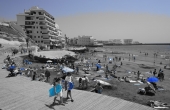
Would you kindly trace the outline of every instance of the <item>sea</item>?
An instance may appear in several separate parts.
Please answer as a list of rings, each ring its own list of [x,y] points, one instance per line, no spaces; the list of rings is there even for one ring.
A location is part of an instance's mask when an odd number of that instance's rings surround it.
[[[95,49],[104,51],[117,52],[132,53],[140,53],[138,52],[145,53],[159,53],[159,55],[170,55],[170,45],[128,45],[124,46],[120,45],[122,46],[110,46],[96,47]]]

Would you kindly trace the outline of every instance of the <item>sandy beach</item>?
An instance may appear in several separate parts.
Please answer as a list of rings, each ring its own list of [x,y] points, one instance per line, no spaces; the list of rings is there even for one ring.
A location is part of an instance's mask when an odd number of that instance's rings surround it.
[[[103,49],[106,51],[100,52],[96,52],[92,54],[90,52],[81,54],[79,58],[84,58],[85,60],[83,65],[86,65],[86,61],[94,64],[90,71],[87,72],[90,74],[86,74],[83,70],[84,66],[79,66],[80,70],[78,74],[72,74],[75,79],[75,89],[79,89],[78,86],[78,82],[75,77],[81,77],[85,75],[90,79],[90,82],[89,87],[84,91],[90,91],[94,85],[93,84],[91,79],[93,78],[102,80],[111,84],[112,88],[110,89],[105,87],[102,93],[102,94],[115,97],[121,98],[130,101],[145,105],[147,105],[148,100],[158,100],[165,103],[170,104],[170,95],[169,97],[170,89],[170,85],[169,87],[170,79],[169,71],[168,69],[164,69],[165,64],[169,64],[164,60],[160,57],[160,53],[156,60],[156,61],[157,62],[153,63],[154,60],[153,55],[154,51],[148,52],[150,54],[147,56],[144,55],[144,52],[140,52],[140,50],[137,50],[126,53],[125,51],[118,49],[116,51],[110,52],[109,50]],[[157,82],[157,85],[165,89],[163,90],[157,90],[155,95],[152,96],[148,95],[142,95],[137,93],[140,87],[141,88],[145,87],[148,85],[138,82],[131,83],[125,82],[121,82],[116,78],[114,78],[109,75],[109,79],[106,79],[104,73],[97,73],[95,64],[96,64],[100,59],[101,63],[102,68],[100,69],[105,71],[105,67],[104,65],[108,64],[109,68],[110,71],[111,69],[112,71],[113,65],[120,65],[122,61],[123,65],[117,68],[115,74],[117,77],[121,77],[126,76],[135,81],[137,81],[137,75],[133,73],[139,71],[140,71],[143,78],[146,78],[154,75],[148,72],[155,70],[154,69],[158,70],[157,71],[161,68],[164,72],[165,76],[165,80],[161,82]],[[115,56],[120,57],[121,57],[121,61],[115,61],[111,63],[109,63],[109,59],[115,57]],[[53,78],[57,76],[57,72],[51,70],[51,74],[50,83],[52,83]],[[38,63],[34,63],[34,61],[32,65],[28,65],[24,68],[26,68],[29,66],[33,67],[35,66],[40,67],[45,64]],[[16,57],[17,60],[14,61],[22,61],[22,57]],[[131,54],[135,55],[135,62],[134,60]],[[103,55],[107,55],[107,59],[103,58]],[[129,54],[131,55],[130,58],[130,62],[129,59]],[[75,62],[80,62],[80,59],[77,61]],[[97,77],[100,75],[102,77]],[[162,64],[159,63],[162,62]],[[6,55],[5,53],[4,56]]]

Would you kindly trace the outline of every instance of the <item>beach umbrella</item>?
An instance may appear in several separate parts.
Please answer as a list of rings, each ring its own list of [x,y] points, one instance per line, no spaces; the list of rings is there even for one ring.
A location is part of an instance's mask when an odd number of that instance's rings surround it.
[[[146,80],[149,82],[158,82],[159,81],[158,78],[154,77],[150,77]]]
[[[62,67],[62,71],[65,73],[72,72],[74,72],[74,70],[68,67],[64,67],[63,69]]]
[[[47,63],[52,63],[52,61],[51,60],[47,60]]]
[[[101,68],[101,65],[100,64],[96,64],[96,67]]]
[[[10,66],[10,69],[15,69],[17,67],[15,66]]]

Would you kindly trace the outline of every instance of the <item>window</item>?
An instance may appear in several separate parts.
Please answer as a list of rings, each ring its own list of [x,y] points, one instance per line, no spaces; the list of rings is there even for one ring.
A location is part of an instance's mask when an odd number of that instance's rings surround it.
[[[40,37],[43,38],[43,36]]]
[[[37,37],[40,38],[40,36]]]
[[[36,36],[33,37],[36,38]]]
[[[38,34],[38,31],[37,32]]]
[[[38,30],[38,25],[37,28]]]
[[[43,41],[40,42],[43,43]]]
[[[36,43],[38,42],[36,41],[35,41]]]

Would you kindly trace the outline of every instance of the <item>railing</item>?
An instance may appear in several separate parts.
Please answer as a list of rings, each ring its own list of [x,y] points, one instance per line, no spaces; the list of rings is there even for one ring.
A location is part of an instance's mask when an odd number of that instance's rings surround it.
[[[45,18],[39,18],[39,20],[45,20]]]
[[[52,20],[49,20],[48,18],[45,18],[46,21],[54,25],[56,23]]]

